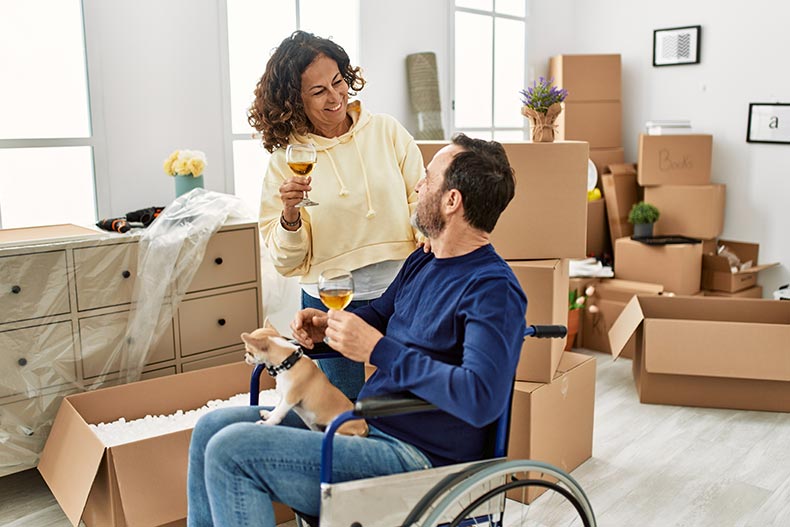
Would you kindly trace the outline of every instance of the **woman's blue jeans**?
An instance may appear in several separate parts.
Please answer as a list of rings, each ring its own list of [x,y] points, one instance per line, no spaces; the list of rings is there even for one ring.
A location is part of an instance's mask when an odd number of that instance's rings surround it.
[[[346,395],[350,399],[355,401],[364,383],[364,364],[352,361],[344,357],[339,357],[335,358],[317,360],[318,367],[326,374],[330,381]],[[328,310],[319,299],[313,297],[302,291],[302,308],[315,308],[324,311]],[[371,301],[365,300],[360,301],[352,301],[349,306],[350,309],[367,305]]]
[[[271,501],[277,501],[307,515],[318,516],[320,507],[320,452],[323,433],[307,430],[293,411],[277,426],[258,424],[260,407],[233,407],[214,410],[200,418],[193,432],[190,445],[187,488],[188,498],[188,527],[195,527],[271,527],[276,524]],[[370,426],[370,435],[366,437],[337,436],[334,441],[333,483],[429,468],[431,464],[419,450]]]

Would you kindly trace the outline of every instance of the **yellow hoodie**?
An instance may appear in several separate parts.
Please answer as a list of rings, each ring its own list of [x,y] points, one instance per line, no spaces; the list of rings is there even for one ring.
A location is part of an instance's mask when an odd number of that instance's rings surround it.
[[[348,112],[353,122],[348,132],[336,138],[327,138],[312,134],[291,137],[290,142],[315,144],[318,154],[318,160],[311,174],[312,179],[310,197],[320,205],[301,209],[302,225],[297,231],[288,231],[280,225],[280,216],[283,208],[279,192],[280,185],[294,175],[286,164],[284,148],[277,150],[271,156],[262,190],[259,226],[265,244],[279,273],[285,276],[302,276],[301,283],[315,283],[321,271],[330,268],[356,269],[387,260],[403,260],[416,248],[417,234],[409,222],[417,203],[416,183],[424,174],[423,159],[414,139],[403,126],[390,116],[383,114],[372,115],[356,101],[349,104]]]

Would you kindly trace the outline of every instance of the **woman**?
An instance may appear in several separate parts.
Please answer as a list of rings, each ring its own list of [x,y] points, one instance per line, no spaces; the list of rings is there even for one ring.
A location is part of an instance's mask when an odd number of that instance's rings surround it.
[[[422,156],[411,135],[391,116],[367,112],[359,101],[349,102],[349,97],[366,85],[358,67],[352,67],[345,51],[333,41],[298,30],[283,41],[269,60],[265,71],[255,90],[255,100],[248,114],[248,122],[262,134],[264,147],[272,154],[263,185],[259,223],[264,242],[278,272],[284,276],[301,276],[302,307],[325,309],[318,296],[317,279],[322,270],[340,267],[352,271],[355,283],[355,293],[351,308],[365,304],[381,295],[396,275],[403,261],[416,247],[418,234],[409,221],[418,201],[415,186],[424,173]],[[364,366],[339,357],[321,363],[322,368],[333,382],[350,398],[355,398],[364,381]],[[318,160],[309,178],[297,177],[286,164],[285,149],[291,143],[313,143],[318,151]],[[318,206],[296,208],[306,190]]]

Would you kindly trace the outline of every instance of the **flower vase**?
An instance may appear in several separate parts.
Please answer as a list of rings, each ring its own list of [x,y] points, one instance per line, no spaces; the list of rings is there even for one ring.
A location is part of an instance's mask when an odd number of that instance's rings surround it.
[[[195,177],[191,175],[177,175],[174,176],[175,182],[175,188],[176,198],[196,188],[203,188],[203,176]]]
[[[553,142],[555,138],[555,130],[557,126],[555,122],[562,109],[561,103],[555,103],[547,108],[545,113],[526,106],[522,107],[522,114],[529,119],[531,127],[531,138],[533,142]]]
[[[579,329],[581,313],[583,309],[572,309],[568,311],[567,336],[566,343],[564,351],[571,351],[574,341]]]

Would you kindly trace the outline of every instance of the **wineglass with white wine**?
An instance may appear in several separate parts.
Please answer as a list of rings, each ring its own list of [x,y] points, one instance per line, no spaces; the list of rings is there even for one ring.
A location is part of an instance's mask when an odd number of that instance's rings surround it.
[[[292,171],[299,177],[307,177],[311,172],[317,160],[317,153],[314,144],[289,144],[286,150],[286,161]],[[318,203],[311,200],[308,195],[307,191],[304,191],[302,200],[294,206],[299,207],[305,207],[318,205]]]
[[[342,310],[349,305],[353,298],[354,290],[354,282],[351,272],[343,269],[327,269],[320,273],[318,280],[318,289],[320,298],[324,305],[330,309],[338,310]]]

